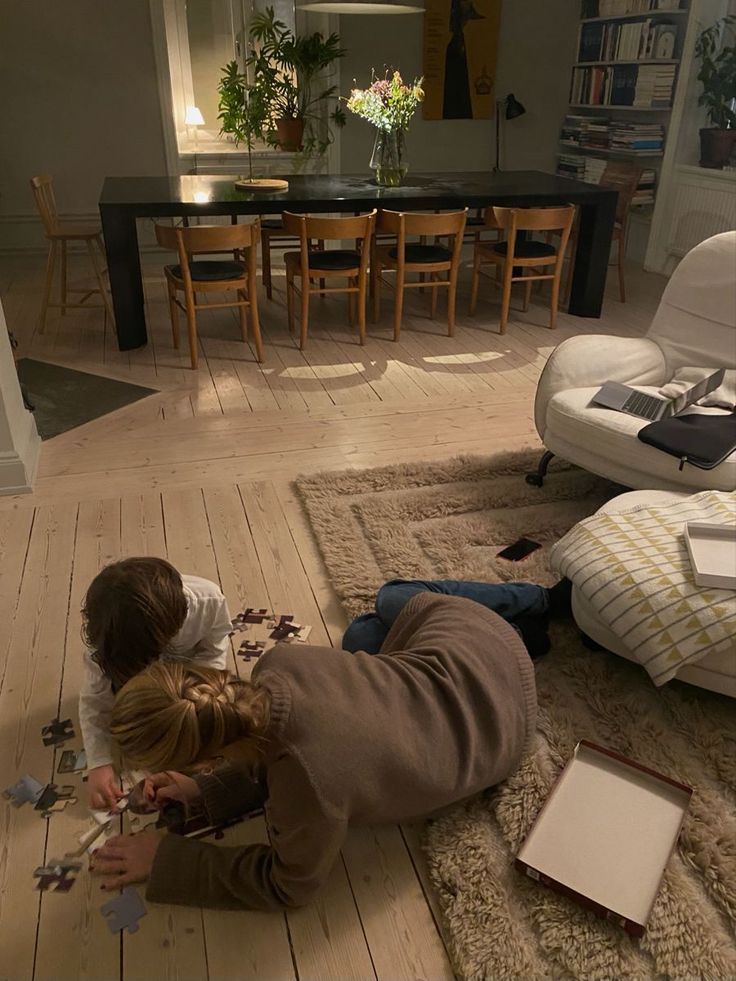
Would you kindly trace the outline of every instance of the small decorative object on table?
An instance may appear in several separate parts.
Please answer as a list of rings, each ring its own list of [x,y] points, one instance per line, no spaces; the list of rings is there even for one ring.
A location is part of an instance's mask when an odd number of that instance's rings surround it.
[[[346,102],[348,110],[376,126],[376,136],[370,166],[376,172],[376,183],[383,186],[399,186],[408,171],[404,137],[412,117],[424,97],[421,78],[416,80],[410,85],[405,84],[399,72],[395,70],[390,78],[374,78],[370,87],[365,90],[354,88]]]

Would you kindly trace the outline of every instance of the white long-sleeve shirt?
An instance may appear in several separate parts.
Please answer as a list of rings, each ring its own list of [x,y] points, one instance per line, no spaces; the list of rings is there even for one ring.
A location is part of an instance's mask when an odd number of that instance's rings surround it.
[[[187,612],[184,624],[167,649],[162,655],[163,659],[191,659],[206,667],[226,669],[231,620],[226,600],[219,587],[211,581],[193,576],[182,575],[183,588],[187,603]],[[115,698],[110,682],[87,650],[84,656],[84,680],[79,702],[79,717],[89,769],[112,763],[112,746],[109,731],[112,710]]]

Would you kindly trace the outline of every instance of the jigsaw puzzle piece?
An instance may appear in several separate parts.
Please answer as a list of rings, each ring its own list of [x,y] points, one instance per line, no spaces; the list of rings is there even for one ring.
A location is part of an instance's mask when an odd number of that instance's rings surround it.
[[[72,738],[75,738],[75,733],[71,719],[60,721],[58,717],[40,729],[44,746],[60,745]]]
[[[38,781],[30,775],[26,774],[18,780],[16,784],[3,791],[3,796],[11,801],[14,807],[19,807],[26,803],[31,803],[36,804],[44,792],[46,786]]]
[[[120,932],[126,928],[130,934],[138,931],[140,918],[148,913],[146,907],[137,890],[129,886],[124,888],[120,896],[105,903],[100,910],[107,923],[108,927],[112,933]]]

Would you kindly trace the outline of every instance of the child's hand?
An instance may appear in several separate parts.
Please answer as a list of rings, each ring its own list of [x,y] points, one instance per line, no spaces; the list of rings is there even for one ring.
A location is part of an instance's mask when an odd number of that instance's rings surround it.
[[[120,788],[116,774],[112,765],[109,764],[93,768],[89,771],[88,778],[89,804],[93,810],[112,809],[116,807],[118,800],[126,795]]]
[[[170,771],[163,771],[146,778],[144,785],[144,793],[147,799],[153,803],[161,804],[168,800],[173,800],[185,803],[190,803],[201,797],[201,791],[195,780],[178,772]]]

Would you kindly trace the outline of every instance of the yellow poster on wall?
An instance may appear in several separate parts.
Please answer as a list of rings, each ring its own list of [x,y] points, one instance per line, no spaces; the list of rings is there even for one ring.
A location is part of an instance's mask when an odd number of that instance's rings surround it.
[[[491,119],[494,114],[497,52],[502,0],[425,0],[423,58],[424,89],[423,118],[429,120],[454,119]]]

